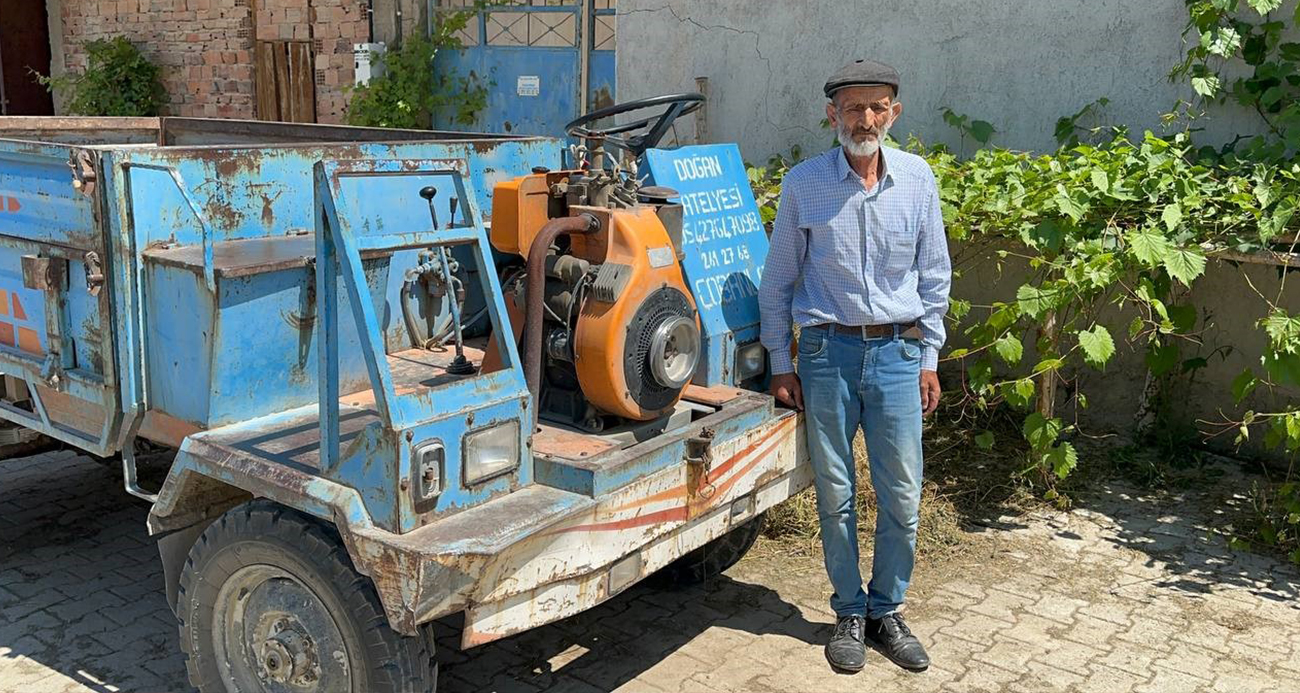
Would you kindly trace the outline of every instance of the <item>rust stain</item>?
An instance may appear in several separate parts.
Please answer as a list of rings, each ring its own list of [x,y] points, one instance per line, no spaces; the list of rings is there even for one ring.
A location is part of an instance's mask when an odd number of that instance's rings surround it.
[[[246,150],[219,150],[208,152],[199,151],[187,155],[200,159],[206,159],[214,162],[216,171],[222,178],[232,178],[244,172],[251,174],[260,173],[262,157],[258,150],[254,149]]]
[[[275,197],[270,196],[263,192],[261,195],[263,201],[261,215],[262,222],[266,227],[271,228],[274,224],[274,216],[273,204],[274,198],[280,196],[278,192]]]
[[[533,437],[534,451],[539,455],[575,459],[594,456],[613,448],[613,444],[591,436],[543,425]]]
[[[28,319],[19,297],[16,293],[12,295],[13,313],[15,320],[24,321]]]
[[[103,339],[101,330],[92,315],[83,321],[82,326],[83,339],[92,371],[96,373],[103,373],[102,343]]]
[[[36,388],[51,420],[85,433],[96,433],[101,430],[107,415],[103,407],[93,402],[64,393],[43,385],[37,385]]]
[[[755,489],[761,488],[773,482],[778,480],[783,476],[784,472],[782,469],[777,468],[773,468],[761,474],[755,481]]]
[[[16,345],[15,341],[14,326],[6,322],[0,322],[0,343],[11,347]]]
[[[599,110],[607,108],[614,105],[614,99],[608,87],[601,87],[594,93],[593,106],[592,110]]]
[[[9,292],[6,290],[0,290],[0,316],[6,316],[10,315],[9,304]]]
[[[690,401],[716,406],[727,403],[747,394],[748,391],[724,386],[702,387],[694,385],[688,385],[684,394],[684,398]]]
[[[144,415],[139,432],[140,436],[157,443],[178,448],[185,438],[204,429],[194,424],[156,410],[150,410]]]
[[[236,227],[240,222],[242,215],[235,207],[223,198],[213,196],[204,209],[205,214],[217,228],[230,229]]]
[[[311,331],[315,323],[315,314],[303,314],[298,311],[281,311],[281,317],[289,326],[296,330],[303,331]]]

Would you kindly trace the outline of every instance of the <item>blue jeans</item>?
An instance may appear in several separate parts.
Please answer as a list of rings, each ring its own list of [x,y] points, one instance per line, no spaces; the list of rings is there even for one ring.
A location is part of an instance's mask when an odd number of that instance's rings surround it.
[[[798,344],[798,367],[804,403],[808,450],[814,472],[825,566],[834,592],[829,603],[837,615],[863,614],[876,619],[901,607],[912,575],[923,466],[921,404],[919,386],[921,347],[920,340],[888,337],[863,340],[860,334],[835,333],[835,327],[804,327]],[[857,487],[852,442],[860,425],[864,431],[869,459],[871,479],[877,498],[877,518],[871,580],[864,595],[860,570],[855,501]]]

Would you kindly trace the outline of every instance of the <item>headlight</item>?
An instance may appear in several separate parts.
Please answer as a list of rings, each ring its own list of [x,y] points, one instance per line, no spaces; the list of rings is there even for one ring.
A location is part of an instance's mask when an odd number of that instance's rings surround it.
[[[752,343],[738,348],[736,352],[735,381],[737,383],[759,376],[765,371],[766,363],[766,351],[761,343]]]
[[[508,472],[518,466],[520,453],[519,446],[520,429],[518,420],[513,420],[501,424],[471,432],[464,437],[462,446],[463,456],[464,484],[469,486]]]

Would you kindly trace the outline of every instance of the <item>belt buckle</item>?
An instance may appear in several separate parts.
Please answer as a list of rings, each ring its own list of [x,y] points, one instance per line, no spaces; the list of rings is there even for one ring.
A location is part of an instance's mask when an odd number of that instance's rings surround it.
[[[864,341],[868,341],[871,337],[870,335],[871,325],[868,324],[864,325],[860,325],[858,329],[859,329],[860,338]]]

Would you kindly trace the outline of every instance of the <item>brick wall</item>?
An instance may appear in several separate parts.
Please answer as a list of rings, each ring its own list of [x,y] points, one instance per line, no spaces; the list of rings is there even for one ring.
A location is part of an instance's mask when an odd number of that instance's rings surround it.
[[[352,43],[368,40],[367,0],[61,0],[60,10],[66,68],[75,72],[84,69],[86,57],[81,43],[124,34],[161,68],[161,76],[171,100],[165,112],[171,115],[234,118],[256,118],[255,51],[256,40],[304,40],[313,42],[317,121],[327,123],[343,122],[347,103],[341,86],[353,83]]]

